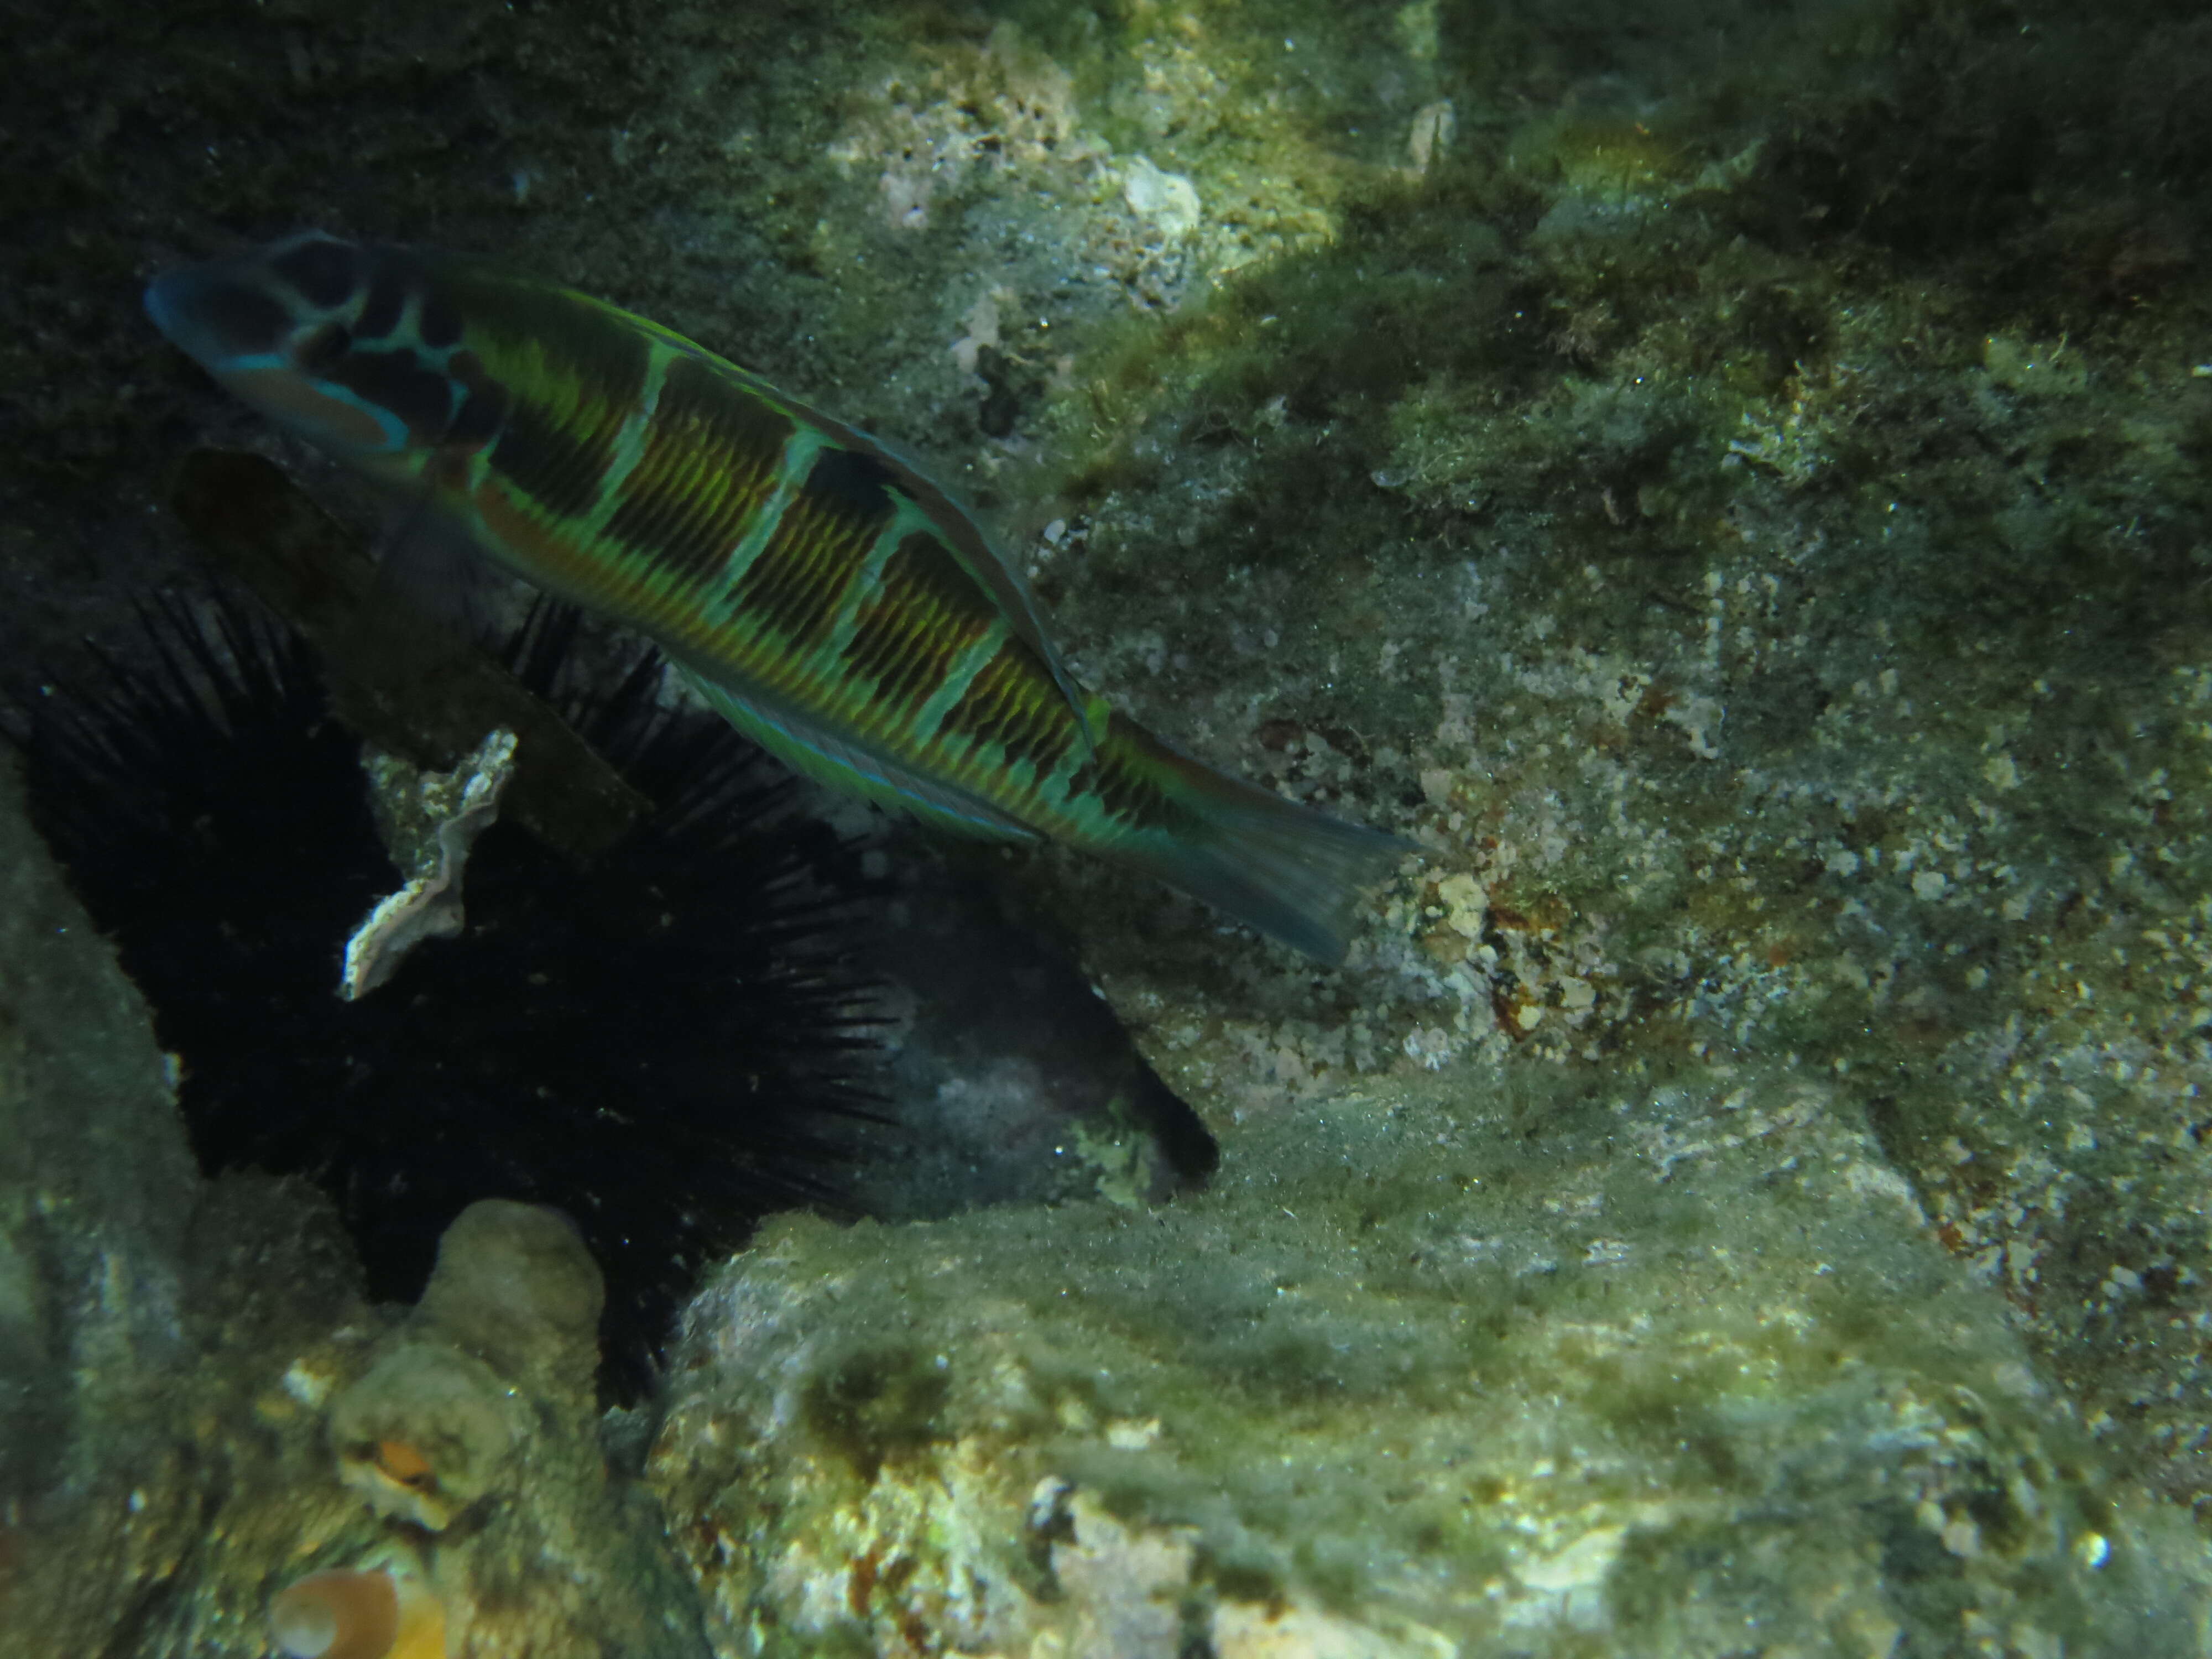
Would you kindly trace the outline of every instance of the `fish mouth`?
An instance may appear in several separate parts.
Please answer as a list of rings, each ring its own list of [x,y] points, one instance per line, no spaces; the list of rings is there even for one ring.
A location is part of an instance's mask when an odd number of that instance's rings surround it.
[[[189,272],[179,271],[167,274],[149,284],[143,295],[143,308],[149,319],[165,337],[173,337],[177,321],[184,302],[184,289]]]
[[[219,264],[189,266],[161,276],[146,288],[143,304],[150,320],[174,344],[214,373],[268,366],[281,356],[296,326],[296,319],[280,300],[231,265]]]

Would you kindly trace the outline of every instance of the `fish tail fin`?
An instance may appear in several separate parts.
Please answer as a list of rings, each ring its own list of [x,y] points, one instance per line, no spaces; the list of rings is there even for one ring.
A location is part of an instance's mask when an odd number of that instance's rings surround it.
[[[1342,963],[1363,890],[1387,876],[1416,845],[1394,835],[1333,817],[1184,757],[1146,735],[1145,768],[1177,811],[1172,831],[1134,834],[1110,849],[1116,857],[1328,965]]]

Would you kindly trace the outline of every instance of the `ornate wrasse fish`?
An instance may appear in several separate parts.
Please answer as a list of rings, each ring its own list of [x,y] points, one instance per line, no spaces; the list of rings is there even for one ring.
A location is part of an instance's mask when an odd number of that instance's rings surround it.
[[[1184,757],[1077,684],[1058,656],[1030,596],[973,520],[933,483],[879,443],[657,324],[554,284],[459,258],[310,234],[161,277],[146,290],[146,309],[161,331],[246,402],[356,470],[409,495],[512,574],[652,638],[730,723],[808,775],[970,834],[1059,839],[1146,872],[1324,961],[1340,961],[1358,891],[1410,849],[1395,836],[1333,818]]]

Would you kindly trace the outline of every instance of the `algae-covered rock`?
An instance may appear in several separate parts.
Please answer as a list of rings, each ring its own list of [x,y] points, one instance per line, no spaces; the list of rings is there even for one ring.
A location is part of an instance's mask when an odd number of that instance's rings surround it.
[[[2063,1403],[2039,1379],[2002,1309],[1934,1244],[1916,1202],[1829,1086],[1779,1069],[1577,1094],[1568,1085],[1490,1101],[1449,1085],[1334,1099],[1242,1136],[1212,1190],[1146,1215],[1095,1206],[1007,1210],[895,1229],[785,1222],[728,1267],[691,1309],[650,1472],[719,1618],[722,1652],[1149,1655],[1739,1654],[1754,1628],[1765,1653],[1954,1653],[1980,1637],[2024,1653],[2193,1650],[2212,1584],[2185,1524],[2105,1470]]]
[[[481,1356],[509,1378],[532,1381],[546,1394],[563,1393],[580,1401],[590,1401],[598,1359],[598,1334],[605,1292],[599,1271],[573,1223],[556,1211],[507,1200],[486,1199],[468,1206],[440,1237],[437,1262],[418,1305],[422,1326],[469,1352]]]
[[[423,1578],[443,1602],[448,1644],[456,1654],[633,1655],[635,1659],[697,1659],[706,1652],[692,1592],[661,1541],[659,1516],[637,1485],[611,1472],[600,1437],[593,1383],[602,1287],[599,1274],[571,1223],[543,1207],[491,1198],[468,1206],[441,1237],[437,1265],[414,1314],[381,1345],[368,1368],[331,1403],[328,1434],[341,1479],[399,1535],[420,1540]]]
[[[439,1533],[496,1492],[512,1492],[522,1485],[516,1455],[529,1430],[527,1408],[496,1371],[473,1357],[441,1344],[403,1340],[389,1347],[336,1401],[329,1424],[341,1476],[374,1511]]]
[[[193,1357],[184,1317],[185,1237],[198,1183],[143,1006],[57,872],[24,815],[17,767],[0,757],[0,1597],[10,1637],[33,1655],[93,1651],[131,1595],[161,1582],[196,1546],[201,1500],[183,1475],[191,1451],[169,1431],[162,1381]]]
[[[9,1503],[57,1487],[80,1490],[126,1462],[150,1376],[181,1358],[179,1255],[197,1182],[163,1066],[138,998],[71,896],[23,816],[16,767],[0,759],[0,1469]]]
[[[326,1477],[314,1418],[303,1407],[325,1366],[344,1366],[358,1342],[346,1325],[363,1314],[330,1249],[328,1218],[274,1182],[203,1183],[192,1164],[146,1011],[30,828],[13,763],[0,763],[0,1590],[8,1652],[30,1658],[204,1650],[209,1633],[254,1617],[261,1575],[303,1551],[345,1543],[347,1502]]]

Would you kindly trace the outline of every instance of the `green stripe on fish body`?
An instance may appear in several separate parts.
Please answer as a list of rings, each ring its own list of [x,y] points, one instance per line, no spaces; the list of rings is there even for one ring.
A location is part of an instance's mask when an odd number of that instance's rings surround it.
[[[1052,647],[1033,602],[974,521],[929,479],[867,435],[819,413],[666,329],[584,295],[471,264],[313,238],[258,256],[277,270],[232,309],[265,319],[270,301],[316,344],[290,383],[268,374],[270,350],[235,350],[237,389],[378,477],[408,482],[507,570],[656,640],[724,717],[801,770],[881,802],[970,832],[1055,837],[1148,871],[1326,960],[1340,958],[1358,889],[1389,870],[1406,848],[1395,838],[1326,817],[1182,757],[1075,684]],[[252,258],[165,279],[148,296],[157,322],[220,374],[170,283],[253,283]],[[377,402],[379,386],[404,394],[404,410]]]
[[[737,723],[808,770],[871,795],[963,826],[1094,841],[1110,829],[1103,797],[1064,761],[1097,748],[1085,714],[971,569],[982,538],[921,475],[859,434],[802,407],[740,370],[611,307],[535,284],[469,272],[452,283],[474,367],[507,392],[512,412],[501,433],[459,473],[437,479],[438,500],[514,569],[658,638]]]

